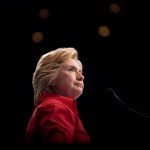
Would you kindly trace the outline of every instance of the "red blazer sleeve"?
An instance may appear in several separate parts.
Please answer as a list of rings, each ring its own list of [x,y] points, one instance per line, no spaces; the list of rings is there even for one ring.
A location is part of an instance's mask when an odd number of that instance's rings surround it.
[[[39,126],[43,142],[50,143],[63,143],[70,144],[73,142],[73,138],[75,126],[75,117],[72,111],[69,107],[62,103],[54,101],[56,102],[54,103],[46,104],[39,108],[38,110],[39,122]]]

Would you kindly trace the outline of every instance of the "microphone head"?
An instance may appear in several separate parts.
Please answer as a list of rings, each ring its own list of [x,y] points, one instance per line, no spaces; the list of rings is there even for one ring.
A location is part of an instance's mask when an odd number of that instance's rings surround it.
[[[108,88],[108,92],[112,92],[110,93],[115,94],[114,90],[110,87]]]

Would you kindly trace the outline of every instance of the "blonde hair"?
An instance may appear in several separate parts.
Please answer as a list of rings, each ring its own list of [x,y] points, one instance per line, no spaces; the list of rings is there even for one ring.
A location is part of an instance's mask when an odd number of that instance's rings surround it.
[[[41,56],[38,62],[34,74],[33,72],[32,86],[33,84],[34,94],[34,104],[36,105],[38,102],[40,95],[41,97],[42,92],[46,91],[51,83],[53,81],[56,79],[59,72],[59,70],[64,63],[69,59],[71,58],[77,60],[81,67],[82,69],[82,65],[78,58],[78,53],[76,49],[71,47],[67,47],[69,48],[59,48],[51,51]],[[48,91],[51,92],[52,94],[52,91]]]

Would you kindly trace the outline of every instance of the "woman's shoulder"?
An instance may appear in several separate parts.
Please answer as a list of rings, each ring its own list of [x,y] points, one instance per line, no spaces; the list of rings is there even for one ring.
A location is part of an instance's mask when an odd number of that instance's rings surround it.
[[[68,110],[68,105],[67,105],[63,102],[57,99],[53,98],[48,98],[50,99],[47,99],[43,101],[38,105],[37,105],[36,109],[39,111],[50,111],[48,112],[53,111]]]

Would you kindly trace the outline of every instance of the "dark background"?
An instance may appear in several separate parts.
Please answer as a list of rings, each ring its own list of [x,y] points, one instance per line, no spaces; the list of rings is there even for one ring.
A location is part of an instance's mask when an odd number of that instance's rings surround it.
[[[33,101],[32,78],[32,74],[38,59],[44,53],[59,47],[74,47],[78,50],[80,58],[84,66],[85,88],[83,95],[78,100],[78,106],[82,121],[93,142],[97,144],[105,142],[116,141],[121,141],[129,144],[134,139],[147,142],[150,131],[149,130],[150,120],[146,117],[139,114],[128,109],[116,98],[108,90],[109,86],[114,90],[121,100],[125,102],[129,107],[150,117],[149,92],[149,32],[149,13],[146,5],[140,2],[132,3],[127,0],[101,0],[84,2],[72,1],[46,1],[6,1],[1,4],[1,68],[2,82],[1,86],[2,90],[2,126],[3,138],[7,143],[12,142],[17,144],[22,143],[25,128],[34,108]],[[106,37],[102,37],[98,35],[97,28],[102,25],[107,25],[110,29],[110,36]],[[44,40],[39,43],[32,42],[32,34],[37,31],[41,31],[44,35]],[[50,10],[50,16],[46,19],[42,19],[38,17],[39,9],[46,8]],[[116,3],[120,5],[121,10],[117,15],[109,11],[109,4]]]

